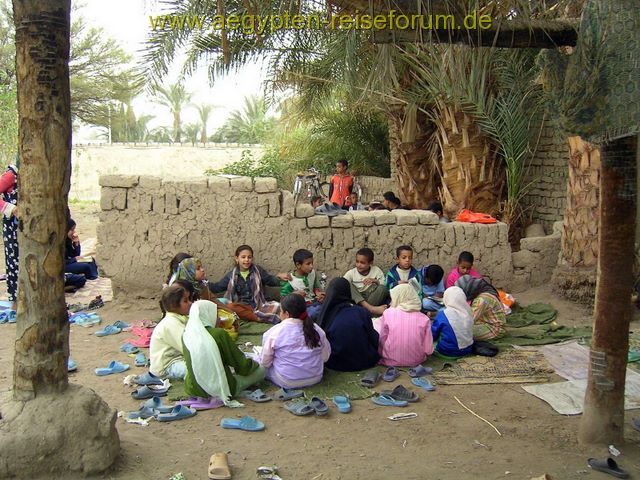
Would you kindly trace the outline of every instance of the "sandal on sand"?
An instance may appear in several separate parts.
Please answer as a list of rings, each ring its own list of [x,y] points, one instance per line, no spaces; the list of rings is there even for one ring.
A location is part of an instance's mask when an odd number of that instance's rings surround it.
[[[148,386],[143,386],[132,392],[131,391],[131,396],[135,399],[140,400],[152,398],[152,397],[167,396],[168,388],[161,388],[153,389]]]
[[[304,392],[301,390],[288,389],[284,388],[281,388],[275,392],[272,399],[283,401],[291,400],[292,399],[302,397],[304,396]]]
[[[385,372],[383,376],[383,380],[386,382],[393,382],[400,374],[396,367],[388,367]]]
[[[312,414],[315,412],[314,408],[308,404],[303,402],[295,402],[285,402],[283,406],[286,410],[293,414],[297,416],[304,416]]]
[[[351,410],[351,404],[349,399],[347,396],[337,395],[333,397],[333,402],[336,406],[337,407],[339,412],[342,413],[349,413]]]
[[[414,378],[417,377],[421,377],[432,373],[433,369],[429,367],[425,367],[421,365],[409,369],[408,372],[409,376]]]
[[[218,452],[213,454],[210,458],[208,472],[208,478],[214,480],[227,480],[231,479],[231,474],[228,462],[228,457],[226,453],[222,452]]]
[[[615,461],[611,458],[607,458],[606,460],[602,460],[593,458],[588,458],[588,466],[595,470],[607,473],[618,478],[629,478],[629,473],[619,467]]]
[[[317,416],[324,416],[328,414],[329,409],[327,404],[318,397],[314,396],[311,400],[309,405],[313,408]]]
[[[252,392],[247,390],[242,392],[241,395],[242,397],[250,400],[257,403],[264,403],[272,400],[272,398],[266,395],[260,388]]]
[[[408,405],[408,402],[403,400],[397,400],[389,395],[384,394],[380,394],[372,397],[372,402],[378,405],[385,406],[404,407]]]
[[[426,391],[434,391],[435,389],[434,385],[428,380],[424,378],[420,377],[415,377],[417,378],[412,378],[411,383],[425,390]]]
[[[221,419],[220,425],[222,428],[231,429],[239,429],[245,431],[259,431],[264,430],[265,426],[263,423],[254,418],[250,416],[245,416],[239,419],[225,418]]]
[[[164,385],[163,380],[150,372],[144,373],[146,374],[135,376],[132,381],[139,385]]]
[[[407,389],[401,385],[397,385],[393,390],[380,392],[383,394],[390,396],[396,400],[404,401],[409,402],[416,402],[419,400],[419,396],[414,392]]]
[[[171,412],[163,414],[157,414],[156,419],[162,422],[173,421],[192,417],[197,413],[195,409],[181,405],[178,405],[173,408]]]
[[[368,388],[373,388],[378,382],[380,378],[380,374],[377,370],[373,369],[366,372],[360,381],[361,385]]]

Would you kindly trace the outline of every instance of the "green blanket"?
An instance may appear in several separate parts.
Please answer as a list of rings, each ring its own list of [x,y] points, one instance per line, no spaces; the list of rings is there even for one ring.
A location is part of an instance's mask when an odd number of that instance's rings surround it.
[[[556,343],[571,339],[589,339],[593,333],[591,327],[568,327],[559,325],[554,321],[557,317],[557,310],[549,304],[543,303],[534,303],[525,307],[517,305],[512,308],[512,313],[507,316],[506,334],[501,338],[490,342],[502,348],[507,348],[512,345],[540,345]]]

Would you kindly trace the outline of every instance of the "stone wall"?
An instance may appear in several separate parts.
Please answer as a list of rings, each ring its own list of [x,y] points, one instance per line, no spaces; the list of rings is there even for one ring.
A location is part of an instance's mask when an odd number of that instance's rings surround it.
[[[563,219],[566,200],[568,173],[569,149],[566,137],[561,134],[558,126],[552,121],[546,121],[543,127],[536,155],[530,162],[528,174],[524,184],[532,183],[530,190],[524,198],[523,203],[531,216],[534,223],[540,223],[544,225],[547,232],[551,231],[553,223]]]
[[[561,245],[562,222],[558,221],[553,224],[551,235],[527,237],[520,240],[520,250],[512,254],[512,260],[514,271],[512,287],[513,291],[520,291],[532,286],[541,285],[547,283],[551,278],[558,262]]]
[[[368,176],[358,176],[358,181],[362,187],[363,197],[360,201],[364,204],[368,204],[373,201],[382,201],[384,192],[392,191],[398,196],[397,185],[393,178],[388,178]]]
[[[511,251],[507,239],[507,226],[503,224],[485,225],[461,223],[439,224],[436,215],[429,211],[356,212],[331,218],[314,214],[310,205],[300,204],[294,207],[292,193],[278,190],[275,179],[268,178],[252,179],[244,177],[229,178],[220,176],[181,181],[163,180],[159,177],[141,176],[109,175],[100,178],[102,188],[100,222],[98,229],[98,261],[105,274],[110,277],[117,288],[127,288],[141,295],[157,293],[166,276],[169,262],[175,253],[185,251],[201,258],[210,279],[217,280],[233,266],[233,253],[238,245],[248,243],[254,248],[257,262],[272,272],[292,270],[292,253],[300,247],[313,251],[317,270],[326,272],[332,278],[353,267],[356,250],[365,246],[372,248],[376,255],[375,263],[385,270],[392,265],[396,247],[403,244],[412,245],[415,250],[414,264],[438,263],[448,272],[461,250],[469,250],[476,256],[476,268],[495,284],[509,289],[512,277]]]
[[[222,144],[209,144],[205,147],[201,146],[157,144],[146,145],[120,144],[111,145],[73,145],[72,154],[72,171],[69,198],[75,200],[100,200],[99,176],[104,175],[120,174],[133,175],[155,175],[178,178],[201,177],[207,168],[216,169],[241,159],[242,152],[249,149],[255,158],[259,157],[262,150],[260,146],[252,145]]]

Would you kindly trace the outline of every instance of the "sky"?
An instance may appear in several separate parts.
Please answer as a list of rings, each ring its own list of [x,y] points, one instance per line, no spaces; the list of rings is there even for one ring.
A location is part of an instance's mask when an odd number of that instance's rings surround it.
[[[142,58],[143,45],[150,26],[149,16],[160,13],[159,1],[155,0],[88,0],[78,12],[86,19],[88,26],[102,27],[108,35],[118,41],[123,49],[129,53],[137,60]],[[244,97],[251,95],[262,95],[262,82],[264,77],[259,64],[253,64],[246,67],[236,74],[231,74],[218,80],[211,86],[204,68],[199,69],[194,75],[185,81],[186,90],[193,93],[192,103],[199,104],[205,103],[217,106],[214,110],[208,122],[208,135],[212,134],[222,124],[229,113],[242,107]],[[138,116],[142,114],[150,114],[157,117],[149,123],[150,129],[162,125],[171,127],[172,117],[168,109],[152,102],[143,94],[133,102],[134,113]],[[198,116],[195,108],[189,107],[183,110],[182,118],[183,124],[193,122],[198,123]],[[172,83],[177,79],[180,65],[176,64],[169,73],[166,83]],[[93,135],[91,130],[85,128],[75,133],[79,142]]]

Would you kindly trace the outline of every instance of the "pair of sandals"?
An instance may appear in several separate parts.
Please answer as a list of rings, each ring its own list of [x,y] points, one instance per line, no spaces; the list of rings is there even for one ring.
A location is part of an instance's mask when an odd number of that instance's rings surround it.
[[[289,412],[297,416],[306,416],[314,413],[318,416],[326,416],[329,411],[328,405],[318,397],[315,396],[311,398],[310,403],[302,402],[285,402],[283,406]]]
[[[408,403],[413,403],[419,401],[419,396],[414,392],[407,389],[403,385],[398,385],[392,390],[383,391],[372,398],[373,403],[378,405],[400,407],[407,406]]]

